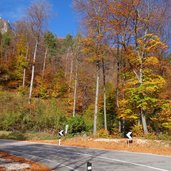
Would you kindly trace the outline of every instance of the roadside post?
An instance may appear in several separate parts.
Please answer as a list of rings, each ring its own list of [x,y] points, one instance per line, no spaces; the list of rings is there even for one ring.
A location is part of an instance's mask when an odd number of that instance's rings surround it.
[[[87,171],[92,171],[92,163],[88,162],[87,163]]]
[[[64,134],[64,130],[60,130],[62,131],[59,131],[58,136],[59,134],[59,140],[58,144],[60,147],[61,143],[61,137],[64,136],[63,132]]]
[[[131,137],[132,133],[133,132],[129,132],[125,135],[128,137],[127,143],[129,147],[129,144],[133,142],[132,135]]]
[[[65,136],[68,132],[69,125],[65,125]]]

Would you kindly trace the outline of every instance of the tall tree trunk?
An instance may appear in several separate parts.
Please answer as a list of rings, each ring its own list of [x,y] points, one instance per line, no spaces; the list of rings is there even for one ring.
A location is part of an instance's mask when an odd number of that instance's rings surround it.
[[[104,98],[103,96],[104,104],[103,106],[104,110],[104,129],[107,130],[107,116],[106,112],[107,114],[106,109],[106,79],[105,66],[105,62],[103,57],[102,59],[102,63],[103,77],[103,90]]]
[[[146,120],[146,118],[143,112],[142,108],[140,108],[140,116],[142,121],[143,131],[144,129],[144,134],[148,134],[148,130]],[[141,61],[140,73],[140,85],[144,84],[143,83],[143,65]],[[143,59],[141,59],[142,62]]]
[[[93,131],[93,135],[96,136],[97,126],[97,119],[98,107],[98,103],[99,89],[99,69],[100,71],[99,61],[97,61],[96,64],[96,90],[95,101],[95,105],[94,118]]]
[[[116,81],[116,108],[119,108],[119,86],[120,76],[119,78],[120,70],[120,61],[119,63],[120,59],[120,51],[119,44],[117,46],[117,66]],[[119,126],[118,130],[121,134],[122,130],[122,125],[121,118],[119,118],[118,123],[119,121],[118,126]],[[117,41],[119,42],[119,38],[117,34]]]
[[[146,116],[144,114],[142,108],[141,110],[141,114],[140,112],[141,116],[142,122],[144,134],[148,134],[148,132],[146,120]]]
[[[78,61],[76,58],[76,66],[75,77],[74,90],[74,98],[73,111],[73,117],[75,117],[76,109],[76,103],[77,89],[78,75]]]
[[[45,70],[46,66],[46,62],[48,50],[48,48],[46,48],[45,53],[43,64],[42,74],[42,78],[44,78]]]
[[[73,58],[71,58],[70,71],[69,84],[70,90],[71,88],[72,79],[73,71]]]
[[[123,118],[122,121],[122,135],[124,138],[125,134],[125,118]]]
[[[23,79],[22,86],[25,87],[26,73],[26,68],[24,68],[23,71]],[[27,49],[25,58],[27,61],[28,56],[28,52],[29,48],[27,44]]]
[[[23,78],[22,87],[25,87],[25,83],[26,75],[26,69],[24,67],[23,74]]]
[[[35,68],[35,64],[37,52],[38,45],[38,41],[36,40],[35,48],[34,53],[32,67],[32,71],[30,85],[29,98],[30,103],[31,101],[32,96],[33,84],[34,80]]]
[[[139,112],[138,117],[138,129],[140,127],[141,123],[141,114]]]
[[[66,79],[68,67],[68,58],[69,54],[69,50],[68,48],[67,53],[65,59],[65,75],[64,73],[65,77]]]
[[[116,81],[116,108],[119,108],[119,79],[120,79],[119,75],[120,69],[120,64],[118,60],[117,63],[117,74],[116,78],[117,76]],[[121,134],[122,131],[122,129],[121,126],[122,128],[121,118],[119,118],[118,123],[119,121],[118,126],[119,126],[118,130]]]

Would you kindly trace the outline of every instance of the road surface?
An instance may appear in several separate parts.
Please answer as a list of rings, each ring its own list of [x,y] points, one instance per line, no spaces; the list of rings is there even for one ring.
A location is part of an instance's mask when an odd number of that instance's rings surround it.
[[[34,143],[9,140],[0,140],[0,151],[2,150],[18,156],[21,156],[27,159],[41,163],[46,164],[50,168],[54,170],[61,171],[87,171],[87,162],[92,163],[92,171],[171,171],[171,156],[166,156],[149,154],[141,153],[134,153],[130,152],[105,150],[91,149],[74,147],[64,146],[45,144]]]

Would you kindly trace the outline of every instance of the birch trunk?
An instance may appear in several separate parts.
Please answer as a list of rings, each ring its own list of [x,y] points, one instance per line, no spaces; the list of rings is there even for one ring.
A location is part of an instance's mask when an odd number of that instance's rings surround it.
[[[118,43],[117,50],[117,66],[116,81],[116,108],[119,108],[119,80],[120,82],[119,78],[120,79],[119,75],[120,71],[120,61],[119,63],[120,59],[120,50],[119,45]],[[119,117],[118,126],[119,126],[118,130],[121,134],[122,130],[122,125],[121,120]],[[117,35],[117,40],[119,43],[119,38]]]
[[[146,118],[143,112],[142,107],[140,110],[140,116],[142,121],[143,131],[144,129],[144,134],[148,134],[148,130],[146,120]],[[140,72],[140,85],[144,84],[143,83],[143,63],[142,65],[143,57],[144,56],[142,53],[141,57],[141,61]]]
[[[69,50],[68,48],[65,60],[65,75],[64,73],[65,77],[66,79],[68,68],[68,58],[69,54]]]
[[[77,89],[78,75],[78,61],[76,61],[76,70],[75,77],[74,90],[74,98],[73,111],[73,117],[75,117],[76,111],[76,101],[77,93]]]
[[[72,80],[73,70],[73,58],[71,58],[70,73],[69,84],[70,89],[71,87]]]
[[[25,83],[26,75],[26,68],[24,68],[23,73],[23,79],[22,86],[25,87]],[[27,45],[26,57],[25,57],[27,61],[28,55],[28,47]]]
[[[116,107],[119,108],[119,87],[118,89],[119,85],[119,76],[120,68],[120,64],[118,60],[117,65],[117,74],[116,78],[117,76],[116,81],[117,81],[116,84]],[[121,129],[122,123],[121,125],[121,121],[119,118],[119,120],[118,123],[119,121],[118,126],[119,126],[118,130],[121,134],[122,130],[122,127]]]
[[[103,98],[104,102],[104,107],[103,105],[104,109],[104,129],[107,130],[107,116],[106,112],[107,114],[106,109],[106,77],[105,73],[106,75],[105,70],[105,65],[104,58],[102,58],[102,62],[103,76],[103,86],[104,100]]]
[[[26,73],[26,69],[24,67],[23,74],[23,78],[22,87],[25,87],[25,83]]]
[[[95,101],[95,105],[94,118],[93,131],[93,135],[96,136],[97,126],[97,119],[98,107],[98,103],[99,89],[99,73],[100,67],[99,66],[99,62],[96,62],[96,75],[97,73],[96,78],[96,90]]]
[[[38,41],[36,41],[34,53],[33,62],[32,67],[32,71],[30,85],[29,97],[29,101],[31,102],[32,94],[33,86],[34,78],[35,68],[35,64],[37,51],[38,45]]]
[[[42,78],[44,78],[44,75],[46,66],[46,62],[48,50],[48,48],[46,48],[45,53],[43,64],[42,74]]]

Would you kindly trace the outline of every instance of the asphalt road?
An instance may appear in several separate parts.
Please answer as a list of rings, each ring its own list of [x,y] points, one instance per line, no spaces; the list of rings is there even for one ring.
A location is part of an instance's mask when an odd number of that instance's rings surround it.
[[[42,163],[50,167],[51,169],[59,171],[87,171],[87,162],[92,162],[92,171],[171,171],[171,156],[166,156],[149,154],[141,153],[136,153],[120,151],[90,149],[74,147],[43,144],[26,142],[22,142],[5,140],[0,140],[0,150],[6,151],[12,154],[26,158],[37,162]]]

